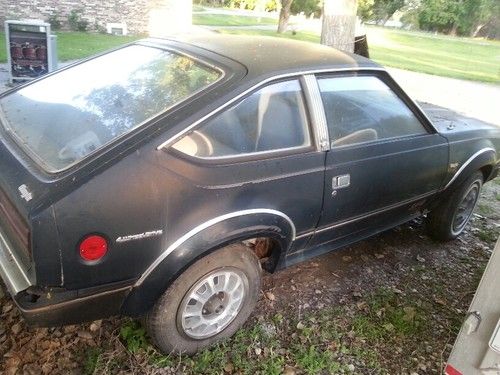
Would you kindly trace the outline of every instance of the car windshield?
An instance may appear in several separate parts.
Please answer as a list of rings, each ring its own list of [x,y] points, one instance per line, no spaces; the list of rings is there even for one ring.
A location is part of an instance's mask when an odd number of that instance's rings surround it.
[[[189,57],[157,48],[139,45],[132,45],[101,56],[75,66],[27,86],[0,99],[2,121],[7,130],[13,133],[22,147],[28,150],[46,170],[53,172],[62,170],[77,162],[117,138],[218,80],[222,72]]]

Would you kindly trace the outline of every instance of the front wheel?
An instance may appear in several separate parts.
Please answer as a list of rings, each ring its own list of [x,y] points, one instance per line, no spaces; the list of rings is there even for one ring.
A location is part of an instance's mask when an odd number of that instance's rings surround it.
[[[174,352],[192,354],[222,339],[230,337],[243,325],[255,307],[260,292],[261,272],[260,263],[253,252],[241,244],[233,244],[210,254],[200,259],[183,272],[173,283],[158,300],[146,317],[146,329],[157,347],[164,353]]]
[[[454,239],[463,232],[470,219],[478,201],[483,183],[483,174],[479,171],[472,175],[460,186],[456,189],[435,209],[429,213],[427,223],[429,235],[436,240],[446,241]]]

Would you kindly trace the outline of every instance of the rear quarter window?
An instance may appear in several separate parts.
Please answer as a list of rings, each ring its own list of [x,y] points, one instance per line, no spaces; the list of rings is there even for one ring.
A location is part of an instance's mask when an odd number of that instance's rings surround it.
[[[104,55],[75,66],[25,87],[1,99],[2,122],[24,148],[49,172],[62,170],[91,154],[113,140],[138,127],[145,122],[217,81],[222,75],[221,71],[185,55],[157,48],[139,45],[132,45]]]

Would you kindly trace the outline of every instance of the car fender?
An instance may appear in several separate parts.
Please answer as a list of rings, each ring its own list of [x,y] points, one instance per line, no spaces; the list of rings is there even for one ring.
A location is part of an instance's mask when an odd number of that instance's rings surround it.
[[[485,181],[487,181],[494,169],[498,162],[497,159],[496,150],[491,147],[486,147],[480,150],[479,150],[469,157],[459,168],[451,178],[446,184],[443,190],[448,191],[455,188],[460,185],[473,173],[487,166],[493,167],[488,176],[485,176]]]
[[[231,243],[257,237],[269,237],[275,240],[279,245],[282,253],[286,252],[295,238],[296,232],[293,222],[287,215],[279,211],[267,209],[251,209],[228,214],[217,217],[197,226],[173,242],[148,268],[137,281],[125,301],[121,309],[123,314],[131,316],[138,316],[148,311],[167,288],[184,270],[197,260],[210,253]]]

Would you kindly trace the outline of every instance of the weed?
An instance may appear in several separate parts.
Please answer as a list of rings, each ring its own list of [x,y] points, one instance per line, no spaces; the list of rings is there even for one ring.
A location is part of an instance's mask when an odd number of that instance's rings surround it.
[[[367,299],[368,310],[368,314],[359,314],[354,318],[352,326],[353,331],[358,335],[369,340],[379,340],[394,336],[410,336],[418,333],[421,327],[421,312],[418,307],[409,305],[403,305],[397,294],[389,290],[381,289]]]
[[[262,361],[260,367],[262,373],[272,375],[278,375],[283,373],[283,368],[285,361],[283,357],[279,355],[271,348],[270,353],[267,358]]]
[[[317,374],[324,370],[327,370],[331,373],[337,373],[340,369],[340,365],[335,361],[331,352],[327,350],[321,349],[313,345],[306,347],[302,345],[296,345],[294,351],[297,363],[307,374]]]
[[[490,207],[490,206],[486,204],[481,203],[479,204],[478,205],[478,209],[481,214],[487,216],[495,213],[494,209]]]
[[[217,345],[212,348],[203,350],[202,352],[198,354],[193,357],[194,364],[193,365],[193,372],[197,374],[199,373],[208,374],[208,375],[212,374],[216,375],[224,372],[224,367],[227,361],[226,356],[228,349],[225,344],[226,343],[222,343]]]
[[[498,238],[498,233],[496,230],[487,228],[483,228],[477,232],[477,237],[481,240],[487,243],[491,243],[492,244],[496,242]]]
[[[94,347],[88,349],[85,353],[84,357],[83,372],[86,375],[91,375],[95,373],[99,368],[100,361],[102,353],[102,349]]]
[[[130,320],[123,325],[120,331],[120,335],[121,339],[125,342],[125,345],[130,352],[134,353],[142,349],[147,349],[149,345],[146,335],[145,329],[141,326],[139,322]]]

